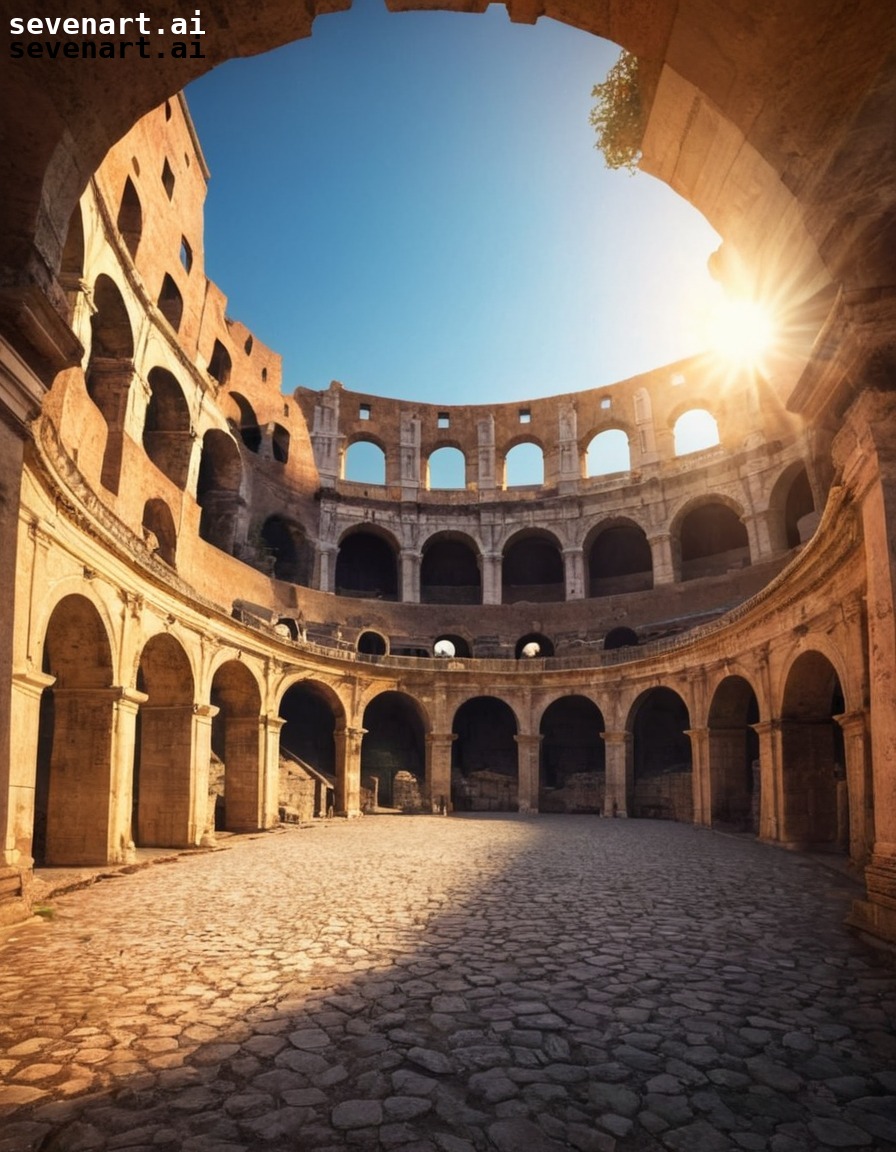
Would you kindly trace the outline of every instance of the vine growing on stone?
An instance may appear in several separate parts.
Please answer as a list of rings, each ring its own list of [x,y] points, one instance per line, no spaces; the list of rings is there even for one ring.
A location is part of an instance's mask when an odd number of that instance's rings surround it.
[[[641,152],[640,147],[645,125],[645,114],[639,82],[638,58],[623,49],[619,57],[610,69],[604,80],[593,87],[592,94],[596,101],[589,115],[589,120],[596,133],[595,147],[603,154],[606,166],[611,169],[625,168],[634,175]]]

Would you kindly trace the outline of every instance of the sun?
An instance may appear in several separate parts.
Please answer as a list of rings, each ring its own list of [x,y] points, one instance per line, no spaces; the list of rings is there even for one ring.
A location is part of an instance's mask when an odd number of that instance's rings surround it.
[[[759,302],[746,298],[734,298],[726,297],[716,303],[710,315],[708,323],[708,346],[717,356],[732,365],[748,368],[758,368],[765,357],[771,350],[776,338],[776,325],[770,310]]]

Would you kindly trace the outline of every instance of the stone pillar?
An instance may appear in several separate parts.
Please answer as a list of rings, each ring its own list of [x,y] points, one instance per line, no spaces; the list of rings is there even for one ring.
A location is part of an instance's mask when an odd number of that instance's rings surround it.
[[[200,844],[205,830],[208,805],[208,774],[211,745],[211,711],[202,716],[196,712],[192,703],[153,705],[151,701],[140,709],[141,734],[136,839],[139,845],[169,847],[194,847]]]
[[[769,558],[775,550],[772,543],[772,536],[770,528],[770,513],[766,510],[745,515],[742,520],[747,531],[750,557],[751,564],[756,564]]]
[[[632,736],[628,731],[604,731],[601,735],[606,747],[606,779],[604,809],[603,815],[609,817],[628,817],[633,793],[634,782]]]
[[[634,393],[633,398],[637,434],[634,444],[630,444],[631,468],[636,471],[657,464],[659,459],[652,413],[652,405],[649,391],[645,388],[640,388]]]
[[[123,357],[103,357],[91,355],[87,368],[86,379],[88,393],[101,412],[107,427],[107,438],[102,461],[101,482],[105,488],[117,495],[120,484],[124,439],[130,387],[134,377],[134,360]]]
[[[402,549],[400,553],[400,570],[401,600],[405,603],[420,603],[420,572],[422,560],[422,553],[415,549]]]
[[[315,406],[310,437],[315,464],[318,472],[321,486],[325,488],[334,488],[340,475],[342,445],[345,438],[339,435],[339,409],[341,385],[334,380]]]
[[[318,549],[318,588],[324,592],[335,593],[335,572],[338,549],[336,545],[322,545]]]
[[[675,582],[676,578],[676,569],[672,537],[668,532],[660,532],[649,536],[648,541],[651,549],[653,570],[653,581],[655,586]]]
[[[565,579],[565,600],[585,599],[584,557],[580,547],[564,549],[562,554],[564,559]]]
[[[109,858],[116,861],[131,861],[135,856],[133,824],[133,794],[137,715],[140,707],[148,701],[148,694],[129,687],[117,688],[118,696],[113,701],[113,721],[110,759],[111,771]]]
[[[576,492],[582,474],[582,466],[580,461],[577,434],[577,413],[574,404],[561,405],[558,415],[559,434],[558,438],[559,456],[558,474],[556,479],[560,494]],[[550,484],[551,478],[545,475],[545,482]]]
[[[776,719],[751,725],[758,737],[760,753],[760,804],[758,838],[763,841],[776,842],[781,838],[781,814],[783,806],[783,784],[781,767],[783,760],[781,721]]]
[[[420,486],[420,477],[421,471],[420,460],[421,420],[411,413],[401,412],[400,419],[399,473],[398,479],[401,487],[401,500],[416,500]]]
[[[494,416],[489,416],[477,422],[478,463],[477,472],[477,484],[480,491],[490,491],[497,487],[494,433]]]
[[[543,737],[538,734],[517,734],[514,738],[518,747],[518,807],[520,812],[538,813],[539,808],[540,776],[540,750]]]
[[[212,720],[220,711],[216,705],[193,705],[192,744],[192,760],[190,768],[191,787],[190,792],[187,830],[188,844],[215,844],[214,814],[212,809],[210,816],[209,789],[209,770],[212,747]]]
[[[502,554],[495,552],[483,552],[481,559],[482,569],[482,605],[493,604],[500,604],[502,600]]]
[[[287,720],[277,715],[265,715],[260,718],[260,734],[262,749],[263,776],[262,793],[261,827],[267,829],[275,826],[279,823],[280,761],[280,733]]]
[[[360,778],[361,746],[366,730],[362,728],[352,728],[347,726],[336,730],[335,735],[336,782],[335,809],[336,815],[348,818],[354,818],[361,815],[360,799]]]
[[[838,797],[838,807],[841,821],[847,820],[846,832],[851,860],[860,866],[867,863],[874,845],[874,804],[870,742],[868,738],[868,716],[865,709],[834,716],[835,720],[842,728],[845,751],[845,795]]]
[[[692,802],[693,806],[692,817],[694,823],[701,826],[710,826],[712,822],[710,767],[710,734],[708,728],[692,728],[684,731],[690,739],[692,755]]]
[[[40,708],[40,702],[44,691],[55,683],[55,677],[32,669],[12,676],[11,718],[13,739],[16,755],[10,759],[8,788],[0,796],[0,812],[4,817],[3,830],[4,863],[29,869],[33,866],[32,842],[35,807],[35,768],[37,760]]]
[[[250,715],[228,715],[225,722],[223,759],[225,767],[225,790],[226,828],[234,832],[251,832],[266,827],[263,814],[267,808],[266,718]]]
[[[426,740],[426,794],[432,813],[448,813],[452,810],[451,790],[452,745],[457,738],[455,733],[428,733]]]

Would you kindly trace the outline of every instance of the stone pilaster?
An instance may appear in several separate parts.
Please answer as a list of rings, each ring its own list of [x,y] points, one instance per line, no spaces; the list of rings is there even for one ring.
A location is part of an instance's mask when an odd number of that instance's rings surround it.
[[[601,735],[606,747],[606,779],[604,809],[603,815],[609,817],[628,817],[634,782],[631,733],[627,731],[604,731]]]
[[[452,810],[451,789],[452,745],[457,738],[455,733],[428,733],[426,740],[426,794],[432,813],[448,813]]]
[[[344,727],[335,731],[336,784],[335,807],[336,815],[348,818],[355,818],[361,815],[360,797],[361,779],[361,746],[366,730],[362,728]]]
[[[521,812],[537,813],[539,808],[540,752],[543,737],[538,734],[517,734],[514,738],[518,747],[518,807]]]

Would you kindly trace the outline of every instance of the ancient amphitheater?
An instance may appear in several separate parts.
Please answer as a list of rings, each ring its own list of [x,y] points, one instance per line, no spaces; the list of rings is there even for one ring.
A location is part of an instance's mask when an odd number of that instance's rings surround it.
[[[626,4],[509,2],[511,19],[530,23],[545,14],[622,44],[641,58],[648,112],[641,165],[690,200],[724,237],[715,270],[730,289],[774,300],[785,319],[788,347],[768,377],[745,371],[725,390],[709,358],[678,363],[596,391],[476,409],[409,403],[343,389],[282,391],[281,358],[226,313],[226,294],[203,274],[203,204],[208,173],[180,88],[211,65],[310,34],[313,16],[345,6],[219,0],[199,59],[63,61],[37,51],[7,62],[0,76],[4,123],[0,304],[1,566],[7,592],[0,659],[7,690],[0,699],[0,923],[28,915],[34,866],[126,862],[137,846],[189,846],[301,816],[355,816],[376,805],[419,812],[494,809],[673,819],[735,830],[796,849],[842,853],[865,875],[867,895],[851,918],[867,934],[896,942],[896,634],[893,615],[896,512],[896,10],[884,0],[797,0],[775,12],[725,0],[636,0]],[[718,443],[683,455],[674,435],[681,416],[698,410],[714,417]],[[541,449],[543,484],[508,487],[504,462],[521,442]],[[381,448],[385,471],[378,485],[346,479],[345,459],[359,440]],[[464,457],[456,489],[429,484],[430,458],[448,447]],[[592,465],[608,432],[627,444],[629,468],[609,472]],[[474,12],[481,4],[446,0],[438,6]]]

